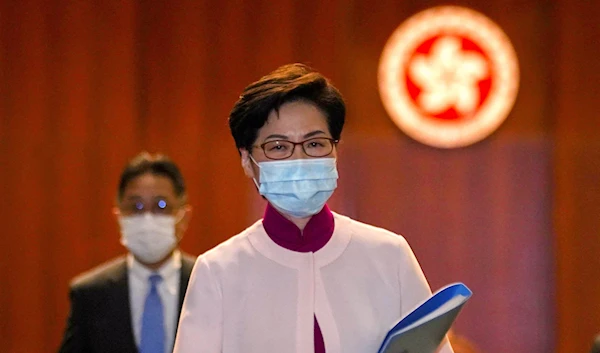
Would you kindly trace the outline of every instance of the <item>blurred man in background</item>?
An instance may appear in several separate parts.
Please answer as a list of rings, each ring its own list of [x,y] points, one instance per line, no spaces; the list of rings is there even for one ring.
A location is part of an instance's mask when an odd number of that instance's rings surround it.
[[[591,353],[600,353],[600,334],[598,334],[595,338],[592,346]]]
[[[475,346],[475,344],[464,336],[456,333],[452,328],[447,335],[452,345],[454,353],[478,353],[482,352]]]
[[[120,226],[121,242],[128,250],[128,254],[112,260],[76,277],[72,282],[70,289],[71,307],[62,343],[59,352],[121,352],[162,353],[171,352],[181,307],[195,259],[180,252],[178,247],[186,229],[191,215],[191,207],[187,204],[185,183],[179,168],[165,155],[153,155],[143,152],[130,161],[121,174],[114,213]]]

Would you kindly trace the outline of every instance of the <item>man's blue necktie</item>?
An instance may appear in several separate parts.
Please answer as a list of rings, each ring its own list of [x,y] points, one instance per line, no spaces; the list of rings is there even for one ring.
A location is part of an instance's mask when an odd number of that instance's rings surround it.
[[[164,318],[162,302],[161,301],[157,288],[158,283],[162,280],[161,276],[157,274],[153,274],[149,278],[150,289],[149,290],[145,302],[142,320],[140,347],[140,353],[164,353],[165,345]]]

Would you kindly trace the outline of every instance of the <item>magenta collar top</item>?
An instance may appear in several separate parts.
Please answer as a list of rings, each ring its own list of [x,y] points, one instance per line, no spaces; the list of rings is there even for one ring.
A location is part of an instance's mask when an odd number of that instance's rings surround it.
[[[278,245],[289,250],[300,252],[315,252],[322,248],[330,239],[334,230],[334,218],[332,213],[326,204],[321,211],[310,218],[303,231],[302,231],[292,222],[279,213],[272,205],[268,204],[263,219],[263,225],[269,237]]]

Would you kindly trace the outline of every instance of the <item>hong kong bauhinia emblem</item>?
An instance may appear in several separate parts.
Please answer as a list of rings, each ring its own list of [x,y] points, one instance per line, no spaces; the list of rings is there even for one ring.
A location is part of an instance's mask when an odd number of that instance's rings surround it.
[[[452,148],[470,145],[487,137],[501,125],[511,111],[517,95],[519,80],[519,68],[516,54],[508,38],[496,24],[482,14],[467,8],[452,6],[442,6],[428,9],[413,16],[400,25],[393,33],[386,44],[380,60],[378,76],[380,94],[384,107],[397,126],[413,139],[428,145],[441,148]]]

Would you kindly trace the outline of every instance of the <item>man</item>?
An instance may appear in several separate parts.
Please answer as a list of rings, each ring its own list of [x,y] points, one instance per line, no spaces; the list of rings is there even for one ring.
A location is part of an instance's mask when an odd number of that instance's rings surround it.
[[[480,351],[473,342],[472,342],[466,337],[462,335],[456,334],[454,330],[451,329],[448,333],[447,336],[452,345],[455,353],[479,353]]]
[[[600,334],[598,334],[595,338],[593,344],[592,343],[591,353],[600,353]]]
[[[386,230],[361,223],[331,211],[326,204],[337,185],[337,146],[345,120],[345,104],[338,90],[322,75],[303,65],[285,65],[246,87],[230,114],[229,124],[245,172],[268,202],[263,218],[239,234],[200,256],[195,264],[182,311],[174,351],[178,353],[259,353],[270,352],[301,353],[357,353],[376,352],[393,323],[431,295],[430,288],[410,247],[404,238]],[[446,341],[439,352],[451,353],[452,349]]]
[[[178,246],[188,225],[192,208],[186,203],[186,190],[183,177],[178,167],[165,155],[153,155],[143,152],[129,162],[121,174],[114,213],[120,226],[121,242],[128,250],[128,254],[101,265],[75,278],[70,287],[71,308],[62,344],[59,351],[63,353],[77,352],[86,353],[101,352],[164,353],[171,352],[181,307],[195,259],[180,252]]]

